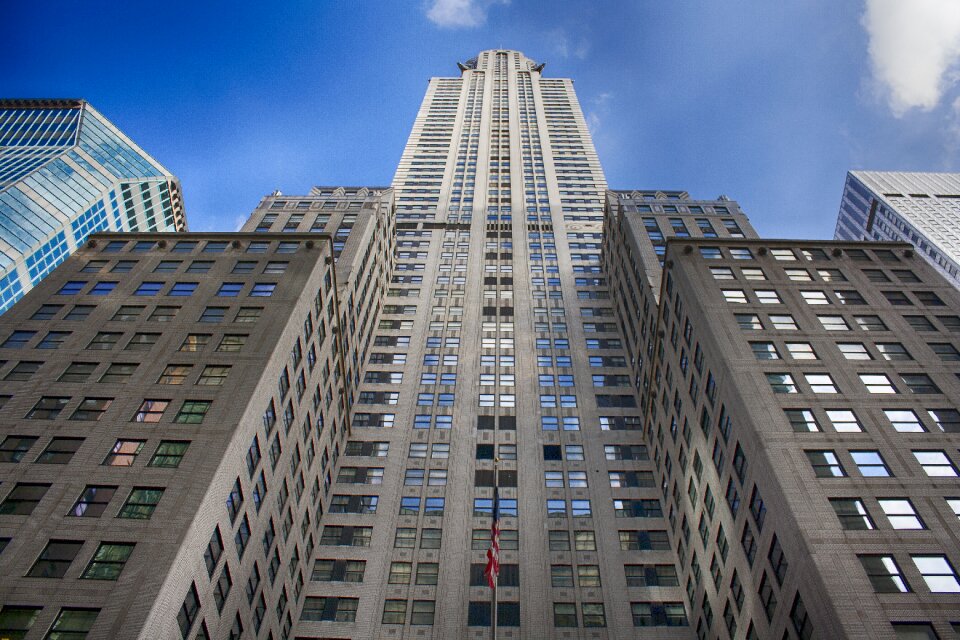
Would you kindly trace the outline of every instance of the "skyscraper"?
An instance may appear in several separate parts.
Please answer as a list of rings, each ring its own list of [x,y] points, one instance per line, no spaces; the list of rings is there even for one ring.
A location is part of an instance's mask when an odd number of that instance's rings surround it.
[[[919,253],[956,287],[960,288],[960,237],[957,230],[960,225],[960,173],[935,173],[852,171],[847,174],[835,232],[835,239],[856,240],[902,241],[914,245]]]
[[[701,201],[682,191],[608,190],[570,80],[542,78],[543,66],[515,51],[489,50],[460,65],[460,78],[432,78],[392,187],[315,187],[308,195],[267,195],[237,234],[103,234],[96,236],[0,320],[0,555],[0,633],[31,638],[489,638],[494,613],[485,571],[497,487],[500,562],[496,616],[500,638],[930,638],[950,633],[958,608],[958,457],[957,294],[904,244],[760,240],[736,202],[724,197]]]
[[[0,100],[0,313],[6,310],[96,231],[181,231],[186,229],[179,180],[137,146],[85,100],[45,100]]]

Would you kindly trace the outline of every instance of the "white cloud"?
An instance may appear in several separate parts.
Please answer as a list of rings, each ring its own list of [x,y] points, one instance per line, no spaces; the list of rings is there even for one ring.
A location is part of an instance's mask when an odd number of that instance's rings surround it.
[[[508,5],[511,0],[431,0],[426,14],[428,19],[439,27],[450,28],[468,28],[482,26],[486,21],[489,8],[494,5]]]
[[[583,60],[588,55],[590,48],[589,42],[586,38],[571,39],[564,29],[558,28],[547,33],[547,37],[555,54],[562,59],[572,57]]]
[[[886,95],[890,108],[898,118],[914,107],[928,112],[939,104],[944,93],[960,81],[960,75],[952,72],[960,61],[960,4],[955,0],[866,0],[866,10],[861,21],[869,36],[869,50],[874,77]]]

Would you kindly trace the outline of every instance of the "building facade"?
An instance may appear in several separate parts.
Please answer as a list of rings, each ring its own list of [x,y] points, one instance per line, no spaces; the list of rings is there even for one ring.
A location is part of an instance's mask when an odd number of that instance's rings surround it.
[[[956,287],[960,287],[960,237],[957,232],[960,221],[960,173],[920,173],[898,172],[852,171],[847,175],[834,237],[840,240],[902,241],[912,244],[920,254]]]
[[[543,67],[516,51],[490,50],[460,65],[460,78],[432,78],[391,187],[315,187],[308,195],[267,195],[238,234],[101,234],[93,237],[0,320],[0,575],[0,636],[35,638],[489,638],[494,615],[484,572],[497,486],[502,547],[496,616],[499,638],[803,639],[948,637],[959,621],[958,526],[958,294],[905,244],[760,240],[735,201],[694,199],[683,191],[609,191],[570,80],[542,78]]]
[[[128,138],[85,100],[0,100],[0,313],[6,310],[82,244],[95,231],[182,231],[186,228],[179,180]]]
[[[0,445],[3,499],[0,505],[0,637],[201,638],[290,637],[301,607],[319,540],[318,522],[341,454],[347,453],[348,417],[387,281],[393,243],[390,190],[360,195],[350,233],[96,234],[0,319],[5,370],[2,375],[3,424]],[[340,197],[338,217],[345,217],[351,203]],[[324,199],[307,197],[308,205],[322,208]]]

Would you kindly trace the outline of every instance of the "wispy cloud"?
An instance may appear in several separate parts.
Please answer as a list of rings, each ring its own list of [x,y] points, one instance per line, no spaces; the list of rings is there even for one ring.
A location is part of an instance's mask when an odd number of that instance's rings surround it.
[[[547,39],[553,51],[559,58],[564,59],[572,57],[578,59],[584,59],[588,55],[590,48],[590,44],[588,40],[582,37],[576,38],[571,38],[565,30],[561,28],[556,28],[547,33]]]
[[[591,98],[586,102],[587,108],[585,114],[585,119],[592,137],[595,139],[599,136],[603,125],[604,116],[608,114],[610,101],[614,98],[613,92],[603,92]]]
[[[490,7],[494,5],[508,5],[511,0],[431,0],[426,3],[427,8],[426,17],[436,25],[443,28],[472,28],[481,26],[485,24]]]
[[[943,95],[960,82],[957,66],[960,61],[960,4],[955,0],[866,0],[866,9],[861,21],[868,35],[873,75],[895,116],[900,117],[913,108],[930,111],[939,104]]]

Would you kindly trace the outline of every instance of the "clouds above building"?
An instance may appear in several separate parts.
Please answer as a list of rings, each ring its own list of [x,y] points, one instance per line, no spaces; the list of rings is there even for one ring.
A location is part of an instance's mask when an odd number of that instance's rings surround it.
[[[862,22],[869,39],[868,49],[875,83],[895,116],[902,117],[913,108],[928,111],[937,107],[945,96],[954,90],[960,82],[958,67],[960,60],[960,5],[954,0],[867,0]]]

